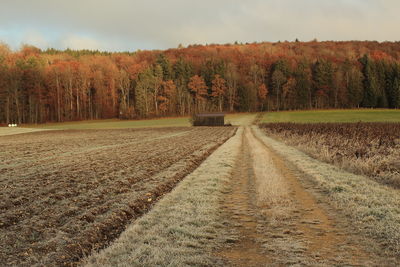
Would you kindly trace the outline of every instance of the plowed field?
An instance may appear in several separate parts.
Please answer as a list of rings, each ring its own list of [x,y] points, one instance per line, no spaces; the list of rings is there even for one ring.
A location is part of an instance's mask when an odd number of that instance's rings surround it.
[[[128,223],[148,210],[157,199],[170,190],[186,175],[192,171],[214,150],[234,133],[236,129],[229,127],[218,128],[172,128],[129,130],[104,130],[50,131],[0,137],[0,233],[0,265],[74,265],[83,256],[89,254],[92,250],[103,247],[120,234]]]

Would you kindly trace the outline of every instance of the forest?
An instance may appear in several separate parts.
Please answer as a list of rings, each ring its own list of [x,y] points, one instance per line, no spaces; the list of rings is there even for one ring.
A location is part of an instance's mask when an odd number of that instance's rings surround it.
[[[107,52],[84,50],[77,51],[68,49],[63,51],[52,49],[43,50],[26,44],[17,51],[13,51],[5,44],[0,44],[0,123],[37,123],[114,118],[131,119],[170,116],[182,116],[205,111],[223,111],[227,112],[339,108],[400,108],[400,42],[349,41],[345,42],[320,42],[315,40],[308,42],[293,42],[230,44],[191,45],[174,49],[130,52]]]

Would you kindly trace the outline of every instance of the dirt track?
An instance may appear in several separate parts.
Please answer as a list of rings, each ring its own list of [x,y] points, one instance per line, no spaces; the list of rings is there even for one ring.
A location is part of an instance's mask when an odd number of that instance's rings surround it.
[[[384,259],[372,254],[359,244],[360,239],[354,236],[351,227],[347,227],[346,223],[335,221],[343,218],[336,217],[334,212],[324,205],[311,193],[312,189],[310,185],[305,185],[300,182],[302,178],[298,173],[286,164],[284,160],[267,147],[262,141],[256,138],[250,127],[246,127],[243,135],[242,152],[238,159],[236,168],[231,181],[231,191],[222,204],[239,239],[231,246],[226,247],[217,253],[217,256],[224,258],[229,266],[255,266],[278,265],[345,265],[350,266],[383,264]]]
[[[193,170],[220,144],[233,134],[235,128],[181,128],[130,130],[65,131],[34,133],[24,135],[0,137],[0,144],[7,148],[0,152],[0,173],[1,199],[6,201],[0,204],[0,234],[2,239],[0,254],[0,263],[23,265],[74,264],[93,248],[101,248],[122,232],[129,221],[135,219],[151,208],[153,202],[168,192],[184,177]],[[250,116],[241,122],[243,126],[237,133],[235,155],[230,158],[231,163],[238,154],[236,165],[220,163],[233,169],[232,179],[228,180],[230,172],[226,171],[227,190],[223,189],[215,202],[223,205],[208,205],[205,211],[222,215],[221,220],[213,220],[233,230],[227,236],[223,247],[213,253],[215,262],[223,262],[223,266],[285,266],[289,265],[356,266],[396,266],[390,260],[368,248],[370,240],[363,239],[345,216],[327,204],[326,194],[313,184],[310,177],[301,172],[285,159],[287,154],[280,156],[271,149],[271,141],[265,141],[261,132],[250,126],[254,118]],[[168,216],[159,219],[157,214],[150,214],[153,223],[170,243],[166,244],[178,260],[182,257],[176,248],[177,236],[158,226],[159,220],[172,227]],[[182,197],[176,197],[169,205],[185,214],[198,213],[198,208],[182,211]],[[132,243],[127,234],[125,256],[130,260],[138,243]],[[218,168],[209,167],[213,171],[202,170],[205,180],[217,177]],[[216,234],[223,228],[212,229],[213,223],[208,222],[207,226]],[[150,226],[146,237],[153,240],[151,235],[155,233]],[[184,220],[177,220],[173,226],[180,228]],[[178,242],[182,251],[187,252],[184,242]],[[166,253],[164,261],[165,265],[172,254]],[[196,197],[205,201],[210,200],[200,194]],[[148,258],[157,259],[159,251]],[[198,226],[198,221],[190,223],[190,227]],[[121,242],[115,246],[118,256]],[[131,240],[140,240],[140,233]],[[105,253],[101,255],[103,261],[109,254]],[[187,203],[192,204],[193,199],[188,198]],[[148,242],[145,237],[143,244],[147,246]],[[190,243],[190,250],[197,247]]]

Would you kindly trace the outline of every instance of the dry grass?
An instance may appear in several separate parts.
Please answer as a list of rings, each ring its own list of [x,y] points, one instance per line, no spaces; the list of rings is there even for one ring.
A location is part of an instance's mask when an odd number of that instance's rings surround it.
[[[348,123],[340,124],[336,123],[324,124],[303,124],[279,123],[277,124],[266,124],[261,126],[266,133],[288,144],[296,147],[302,151],[322,161],[333,164],[348,171],[370,177],[378,182],[400,188],[400,123]]]
[[[251,125],[254,121],[257,115],[257,113],[233,113],[231,114],[227,114],[225,118],[225,123],[230,123],[235,126],[242,126]]]
[[[245,133],[250,148],[255,179],[255,184],[257,195],[257,206],[271,208],[282,205],[288,206],[290,205],[290,201],[288,197],[288,186],[282,174],[275,164],[268,150],[254,138],[250,131],[250,128],[246,128]],[[282,211],[276,211],[280,213]]]
[[[228,238],[219,206],[221,199],[226,191],[227,182],[230,178],[241,143],[241,128],[238,133],[219,148],[192,173],[185,178],[173,191],[158,202],[151,211],[136,221],[125,230],[117,240],[107,248],[93,255],[86,260],[87,266],[213,266],[219,263],[211,255],[212,251]]]
[[[400,196],[398,190],[378,183],[364,176],[352,174],[332,165],[321,162],[310,157],[298,150],[266,136],[261,133],[261,130],[255,129],[261,139],[281,155],[292,163],[309,177],[317,186],[321,188],[326,195],[331,205],[338,209],[342,213],[346,215],[361,234],[375,239],[381,246],[387,255],[400,258]]]
[[[119,235],[129,221],[140,216],[150,208],[153,202],[169,191],[184,177],[194,169],[216,148],[234,133],[235,128],[219,127],[215,128],[176,128],[133,130],[110,130],[50,131],[19,135],[1,137],[0,165],[0,238],[0,265],[68,265],[76,263],[82,255],[89,253],[94,248],[100,248]]]

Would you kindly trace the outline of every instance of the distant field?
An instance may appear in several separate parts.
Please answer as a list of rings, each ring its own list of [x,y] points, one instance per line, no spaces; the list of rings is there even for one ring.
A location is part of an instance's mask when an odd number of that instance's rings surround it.
[[[34,125],[24,125],[24,127],[36,128],[49,129],[56,129],[60,130],[65,129],[112,129],[135,128],[158,127],[186,127],[191,126],[189,121],[189,117],[176,117],[172,118],[151,119],[143,120],[120,120],[116,119],[104,120],[80,121],[57,123],[50,123]],[[230,123],[234,125],[238,125],[249,124],[254,120],[255,114],[253,113],[237,113],[235,114],[228,114],[225,119],[225,123]]]
[[[378,109],[357,109],[353,110],[323,110],[301,111],[266,112],[263,116],[261,121],[262,123],[285,122],[308,123],[333,122],[356,122],[360,121],[367,122],[400,122],[400,110]]]
[[[12,127],[0,127],[0,136],[11,135],[26,133],[41,131],[44,129],[30,128]]]
[[[157,127],[181,127],[190,126],[189,119],[188,117],[178,117],[176,118],[148,119],[149,120],[120,120],[116,119],[104,120],[80,121],[67,122],[59,123],[50,123],[34,125],[23,125],[29,127],[49,129],[113,129],[134,128]]]

